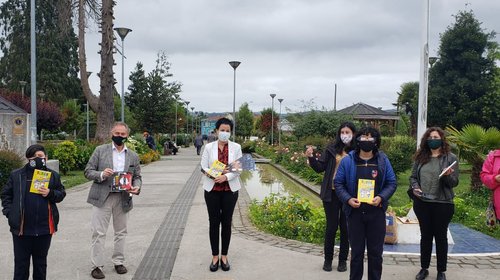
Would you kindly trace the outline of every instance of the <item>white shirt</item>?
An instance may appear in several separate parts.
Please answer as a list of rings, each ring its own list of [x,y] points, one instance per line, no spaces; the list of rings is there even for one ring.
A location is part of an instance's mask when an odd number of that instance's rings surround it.
[[[124,171],[128,171],[129,170],[125,170],[125,159],[127,148],[124,143],[124,149],[123,147],[122,151],[118,151],[118,150],[113,142],[112,152],[113,156],[113,170],[116,172]]]

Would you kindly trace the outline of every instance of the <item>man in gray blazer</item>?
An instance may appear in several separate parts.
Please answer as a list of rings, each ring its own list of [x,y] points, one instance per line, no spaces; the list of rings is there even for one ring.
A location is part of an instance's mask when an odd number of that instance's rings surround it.
[[[91,256],[92,267],[91,276],[96,279],[102,279],[106,277],[103,272],[104,260],[104,253],[106,234],[111,216],[113,217],[114,239],[114,249],[112,257],[112,261],[115,269],[118,274],[123,274],[128,272],[124,264],[125,259],[124,255],[125,239],[127,232],[127,228],[128,212],[133,208],[132,199],[132,194],[139,195],[142,183],[140,163],[138,155],[134,151],[127,149],[124,142],[127,138],[130,131],[128,125],[122,122],[116,122],[113,126],[111,132],[112,143],[104,144],[97,147],[94,151],[86,166],[84,173],[86,178],[94,181],[90,189],[87,202],[93,205],[92,209],[91,226],[92,233]],[[111,188],[114,175],[117,172],[129,172],[132,176],[132,188],[129,190],[116,192]]]

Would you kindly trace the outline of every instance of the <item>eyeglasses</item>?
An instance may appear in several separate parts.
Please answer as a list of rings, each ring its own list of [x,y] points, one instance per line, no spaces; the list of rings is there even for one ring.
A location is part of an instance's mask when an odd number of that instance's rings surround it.
[[[369,141],[374,142],[375,140],[375,138],[374,137],[364,136],[360,136],[356,139],[359,141]]]

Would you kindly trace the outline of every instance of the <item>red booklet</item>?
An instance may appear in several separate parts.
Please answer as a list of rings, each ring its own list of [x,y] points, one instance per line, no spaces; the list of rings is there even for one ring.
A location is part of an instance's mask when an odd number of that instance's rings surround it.
[[[128,172],[115,172],[113,176],[112,184],[111,189],[112,192],[118,192],[130,190],[132,187],[132,174]]]

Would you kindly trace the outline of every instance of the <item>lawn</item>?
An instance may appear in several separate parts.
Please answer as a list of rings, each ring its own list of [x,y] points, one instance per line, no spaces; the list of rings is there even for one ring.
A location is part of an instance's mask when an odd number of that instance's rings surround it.
[[[89,180],[84,177],[84,174],[82,170],[77,170],[75,171],[70,171],[65,175],[61,174],[61,180],[66,189],[88,182]]]

